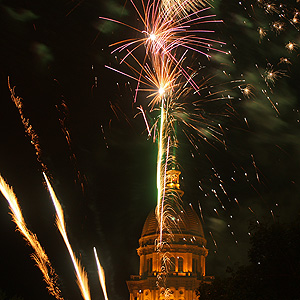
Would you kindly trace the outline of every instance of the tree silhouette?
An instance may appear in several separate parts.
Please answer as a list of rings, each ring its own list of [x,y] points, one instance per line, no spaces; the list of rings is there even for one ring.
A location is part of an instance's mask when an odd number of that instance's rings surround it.
[[[274,300],[281,299],[293,300],[300,299],[300,223],[299,220],[297,222],[287,225],[276,223],[270,226],[263,224],[258,224],[250,226],[250,230],[252,234],[248,256],[249,258],[249,264],[244,266],[239,266],[236,270],[228,269],[229,276],[225,278],[217,278],[210,284],[202,283],[198,290],[199,300],[251,300],[265,300],[270,299]]]

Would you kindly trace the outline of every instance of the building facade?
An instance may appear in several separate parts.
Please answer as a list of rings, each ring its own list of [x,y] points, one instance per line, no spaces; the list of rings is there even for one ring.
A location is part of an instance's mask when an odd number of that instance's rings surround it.
[[[206,246],[206,241],[201,223],[197,213],[193,210],[192,206],[182,201],[180,211],[175,223],[172,227],[172,237],[171,242],[166,245],[163,251],[158,251],[156,246],[158,238],[158,225],[154,209],[150,212],[144,224],[137,251],[140,260],[139,275],[132,275],[130,280],[127,283],[130,295],[130,300],[164,300],[166,297],[165,289],[168,288],[168,299],[175,300],[192,300],[196,299],[196,295],[195,291],[203,281],[209,281],[209,277],[205,276],[205,259],[208,253]],[[179,179],[180,171],[170,170],[167,175],[167,184],[178,193],[182,195],[184,193],[180,190]],[[162,272],[162,260],[167,260],[167,274],[165,278],[164,288],[158,284],[158,279]]]

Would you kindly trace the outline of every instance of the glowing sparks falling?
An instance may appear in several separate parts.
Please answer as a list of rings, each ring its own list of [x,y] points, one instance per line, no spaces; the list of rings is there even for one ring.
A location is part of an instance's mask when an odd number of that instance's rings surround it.
[[[4,197],[5,197],[9,204],[13,221],[16,225],[19,232],[23,235],[25,239],[35,252],[32,255],[32,257],[36,263],[37,266],[43,274],[44,280],[46,282],[49,293],[57,299],[59,300],[63,300],[60,289],[58,287],[57,280],[57,276],[54,269],[53,269],[49,260],[44,250],[38,241],[37,236],[28,229],[22,214],[17,198],[12,189],[4,180],[0,174],[0,189]]]
[[[24,126],[25,132],[31,140],[31,144],[35,147],[35,152],[38,162],[41,164],[43,172],[44,171],[48,170],[47,169],[43,162],[42,163],[41,154],[41,147],[40,147],[38,135],[37,135],[29,121],[29,119],[24,117],[23,110],[23,99],[15,94],[15,87],[11,87],[9,77],[8,79],[8,87],[10,91],[11,95],[11,98],[18,110],[20,115],[23,126]]]
[[[87,275],[79,260],[76,258],[69,241],[68,238],[65,223],[64,216],[62,208],[50,183],[45,173],[43,173],[48,189],[56,211],[56,224],[62,236],[66,246],[69,252],[75,271],[78,285],[82,296],[84,300],[91,300],[89,287]]]

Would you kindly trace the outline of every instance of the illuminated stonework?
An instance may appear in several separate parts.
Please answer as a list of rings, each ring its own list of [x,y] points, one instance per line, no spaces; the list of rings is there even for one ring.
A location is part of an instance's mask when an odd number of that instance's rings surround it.
[[[179,178],[179,174],[180,176],[181,172],[177,170],[169,170],[167,173],[166,178],[167,186],[172,188],[179,189],[180,189]]]
[[[191,206],[183,202],[179,217],[176,223],[172,229],[172,242],[165,247],[164,251],[160,253],[156,251],[156,244],[158,236],[158,226],[154,210],[150,212],[145,222],[137,251],[140,258],[140,262],[139,275],[132,275],[127,284],[130,294],[130,300],[165,300],[165,295],[164,290],[157,287],[157,276],[161,271],[161,261],[163,256],[167,254],[168,260],[168,274],[166,280],[166,287],[170,289],[170,293],[167,299],[176,300],[192,300],[196,299],[195,291],[203,281],[209,281],[210,277],[205,276],[205,259],[208,253],[206,246],[206,240],[204,236],[202,225],[198,216]],[[180,172],[173,170],[167,180],[167,184],[174,184],[174,189],[179,189],[179,176]]]

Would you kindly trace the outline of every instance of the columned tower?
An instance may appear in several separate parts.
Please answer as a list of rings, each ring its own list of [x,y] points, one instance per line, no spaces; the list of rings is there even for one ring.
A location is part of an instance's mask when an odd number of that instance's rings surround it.
[[[157,287],[157,276],[161,271],[162,261],[163,257],[168,257],[168,274],[166,278],[166,286],[170,291],[168,299],[175,300],[192,300],[196,299],[195,291],[199,286],[202,281],[207,281],[209,278],[205,276],[205,259],[208,253],[206,246],[206,241],[201,223],[198,216],[191,206],[182,201],[175,221],[171,228],[172,234],[172,241],[160,252],[156,252],[156,246],[159,233],[157,221],[154,208],[148,216],[145,222],[139,242],[139,247],[137,250],[140,260],[139,275],[132,275],[127,284],[130,294],[130,300],[165,300],[165,295],[164,290]],[[167,183],[168,187],[174,189],[174,193],[184,194],[180,189],[179,180],[180,171],[175,170],[170,170],[167,174]]]

